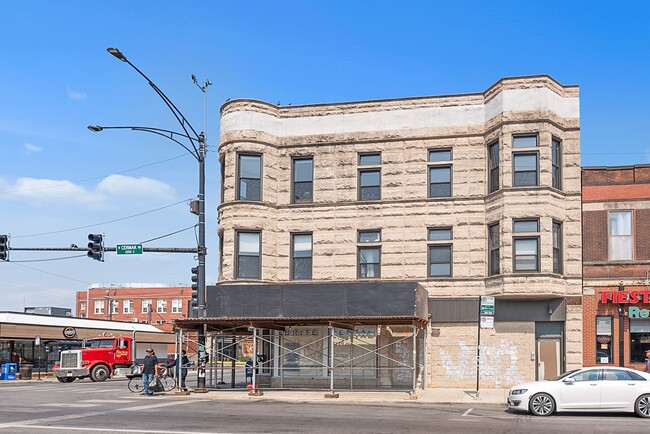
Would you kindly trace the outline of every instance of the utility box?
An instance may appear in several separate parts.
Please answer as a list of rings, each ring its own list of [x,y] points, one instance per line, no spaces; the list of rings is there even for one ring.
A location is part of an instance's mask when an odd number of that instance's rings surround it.
[[[0,366],[0,380],[16,380],[16,375],[18,367],[17,363],[5,363]]]

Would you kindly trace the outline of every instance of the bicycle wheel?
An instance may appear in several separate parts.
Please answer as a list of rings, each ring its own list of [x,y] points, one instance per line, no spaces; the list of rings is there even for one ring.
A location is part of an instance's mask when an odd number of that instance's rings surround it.
[[[166,377],[160,377],[160,380],[163,386],[163,390],[166,392],[170,391],[174,388],[176,384],[174,379],[170,377],[164,376]]]
[[[144,386],[141,375],[130,379],[128,383],[128,388],[131,392],[136,393],[142,392],[144,390]]]

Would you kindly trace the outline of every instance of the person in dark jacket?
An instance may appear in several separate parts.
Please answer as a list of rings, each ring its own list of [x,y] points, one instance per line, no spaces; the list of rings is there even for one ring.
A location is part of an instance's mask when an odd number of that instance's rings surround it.
[[[149,389],[149,385],[158,374],[158,365],[159,361],[154,352],[153,349],[146,349],[146,355],[144,358],[142,376],[144,392],[145,396],[151,396],[155,393]]]
[[[192,364],[186,354],[186,350],[182,350],[181,357],[181,372],[179,377],[178,372],[178,366],[176,369],[176,377],[180,382],[180,388],[184,389],[186,388],[185,384],[185,380],[187,376],[188,371],[187,367]],[[177,361],[175,358],[172,362],[167,365],[167,368],[171,368],[177,366]]]

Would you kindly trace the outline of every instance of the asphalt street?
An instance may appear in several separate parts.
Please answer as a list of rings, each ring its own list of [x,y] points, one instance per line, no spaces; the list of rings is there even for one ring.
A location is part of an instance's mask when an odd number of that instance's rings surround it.
[[[249,397],[244,390],[224,390],[178,397],[173,392],[153,397],[147,397],[128,392],[126,380],[110,380],[104,383],[95,383],[86,380],[67,384],[52,382],[0,382],[0,433],[69,433],[78,432],[107,433],[280,433],[399,433],[550,433],[645,433],[650,432],[650,420],[641,419],[629,414],[606,415],[578,413],[544,418],[535,418],[525,414],[508,412],[500,405],[435,404],[405,401],[401,403],[357,403],[323,400],[319,402],[266,400],[262,397]]]

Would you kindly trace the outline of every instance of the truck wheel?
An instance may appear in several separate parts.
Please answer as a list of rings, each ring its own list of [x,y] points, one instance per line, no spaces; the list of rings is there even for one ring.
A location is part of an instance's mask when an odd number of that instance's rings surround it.
[[[105,365],[104,365],[99,364],[92,368],[90,376],[91,380],[95,382],[102,382],[109,378],[110,372],[109,368]]]
[[[73,377],[57,377],[57,379],[59,382],[66,383],[70,383],[74,381],[76,379]]]

